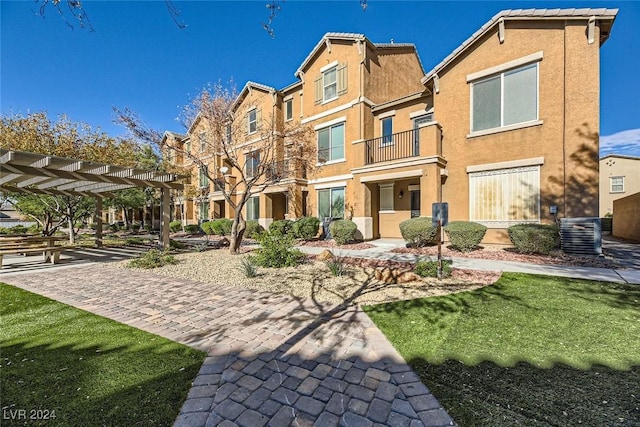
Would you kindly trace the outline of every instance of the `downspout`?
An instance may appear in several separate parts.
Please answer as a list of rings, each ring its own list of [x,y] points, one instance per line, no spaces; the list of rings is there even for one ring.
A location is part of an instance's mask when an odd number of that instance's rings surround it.
[[[567,216],[567,193],[566,170],[567,166],[566,161],[566,134],[567,124],[566,119],[567,97],[567,70],[566,72],[567,64],[567,43],[566,39],[567,35],[567,27],[568,23],[565,19],[564,24],[563,55],[563,94],[564,98],[563,113],[563,122],[562,145],[563,173],[563,213],[566,218]]]

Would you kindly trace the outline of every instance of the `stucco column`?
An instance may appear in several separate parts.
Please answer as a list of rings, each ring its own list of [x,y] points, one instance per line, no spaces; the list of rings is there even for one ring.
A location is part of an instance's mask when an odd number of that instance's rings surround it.
[[[103,224],[102,217],[102,197],[96,197],[95,200],[96,201],[94,215],[94,223],[96,227],[95,232],[95,246],[99,248],[103,246],[102,233]]]
[[[370,185],[366,183],[362,183],[358,181],[356,184],[355,197],[354,202],[351,207],[353,210],[353,214],[352,221],[357,225],[358,230],[363,236],[356,236],[365,240],[370,240],[374,238],[374,222],[372,205],[374,202]],[[377,206],[376,209],[376,222],[375,226],[377,227]]]
[[[262,193],[258,193],[259,201],[259,216],[258,220],[259,224],[267,230],[269,226],[273,221],[273,200],[271,196],[267,194]]]
[[[426,173],[420,177],[420,216],[431,216],[432,210],[432,204],[441,201],[440,198],[440,167],[436,164],[431,164],[426,167]]]
[[[164,249],[169,249],[170,245],[169,233],[170,231],[169,227],[170,219],[170,193],[169,189],[162,188],[161,193],[161,207],[162,211],[161,220],[161,242]]]

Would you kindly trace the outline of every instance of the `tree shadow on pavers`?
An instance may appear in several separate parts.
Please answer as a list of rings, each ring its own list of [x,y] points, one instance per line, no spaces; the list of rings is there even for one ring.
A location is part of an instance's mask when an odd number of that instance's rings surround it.
[[[636,426],[640,416],[637,398],[640,394],[640,367],[636,366],[627,371],[616,370],[596,364],[587,370],[581,370],[558,362],[549,369],[542,369],[525,362],[518,363],[513,366],[503,366],[487,361],[472,366],[452,359],[439,363],[430,363],[419,357],[408,361],[453,418],[462,426],[471,425],[488,427],[522,425],[551,426],[603,425],[612,426]]]

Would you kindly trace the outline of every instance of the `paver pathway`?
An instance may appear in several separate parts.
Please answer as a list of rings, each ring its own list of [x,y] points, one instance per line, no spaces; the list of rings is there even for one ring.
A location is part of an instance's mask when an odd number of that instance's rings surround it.
[[[208,355],[176,420],[175,426],[328,426],[434,426],[453,425],[453,421],[383,335],[360,309],[317,303],[313,300],[253,291],[232,286],[208,284],[93,264],[76,267],[22,274],[1,274],[0,280],[77,307],[206,351]]]

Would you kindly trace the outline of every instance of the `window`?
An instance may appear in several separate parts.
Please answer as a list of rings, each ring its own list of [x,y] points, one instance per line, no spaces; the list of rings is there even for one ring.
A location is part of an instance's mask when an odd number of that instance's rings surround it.
[[[293,116],[293,100],[291,99],[287,99],[289,100],[285,100],[285,120],[292,120]]]
[[[251,134],[256,132],[257,130],[257,111],[256,109],[252,109],[252,110],[248,112],[248,117],[247,115],[248,123],[248,133]]]
[[[190,154],[191,152],[191,142],[189,139],[184,145],[184,149],[185,153]]]
[[[529,166],[527,167],[495,170],[469,173],[469,190],[470,210],[469,214],[470,220],[481,223],[488,227],[503,228],[520,223],[538,223],[540,218],[540,179],[540,166]]]
[[[331,101],[346,93],[347,93],[347,65],[335,62],[321,69],[321,73],[315,81],[315,103],[318,104]]]
[[[538,119],[538,64],[537,63],[504,72],[472,83],[471,89],[472,103],[472,132],[503,127],[533,121]]]
[[[318,161],[321,163],[344,159],[344,123],[341,123],[318,130]]]
[[[335,188],[318,190],[318,215],[321,219],[326,217],[337,218],[343,218],[344,214],[344,196],[345,190],[343,186],[339,188]]]
[[[326,101],[337,97],[337,66],[323,72],[323,100]]]
[[[227,124],[226,127],[226,140],[227,144],[231,144],[232,140],[232,126],[231,124]]]
[[[199,219],[203,221],[204,221],[209,219],[209,202],[207,201],[201,201],[199,205]]]
[[[625,191],[624,188],[624,177],[610,177],[610,193],[622,193]]]
[[[388,145],[393,144],[393,117],[388,117],[381,120],[382,134],[382,140],[381,145]]]
[[[256,176],[258,173],[258,169],[260,161],[260,154],[257,150],[246,155],[245,170],[246,176],[250,178]]]
[[[380,192],[380,211],[394,211],[394,184],[379,184]]]
[[[258,220],[260,216],[259,209],[259,197],[257,196],[255,197],[251,197],[247,202],[247,206],[246,210],[247,214],[247,220]]]
[[[207,133],[203,132],[199,134],[200,148],[200,152],[205,152],[207,148],[207,141],[206,134]]]
[[[204,188],[209,186],[208,169],[205,165],[199,169],[199,186],[200,188]]]

